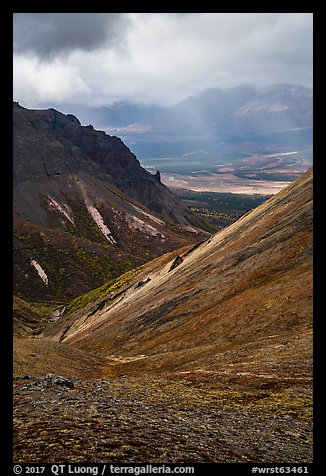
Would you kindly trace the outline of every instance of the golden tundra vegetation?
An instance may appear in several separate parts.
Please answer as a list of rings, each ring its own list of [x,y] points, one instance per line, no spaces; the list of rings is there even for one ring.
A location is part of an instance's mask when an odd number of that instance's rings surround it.
[[[15,376],[14,437],[15,462],[196,462],[269,462],[300,463],[312,461],[312,204],[313,178],[311,169],[286,188],[226,228],[200,243],[164,255],[80,297],[59,309],[40,335],[16,335],[14,341],[14,372]]]

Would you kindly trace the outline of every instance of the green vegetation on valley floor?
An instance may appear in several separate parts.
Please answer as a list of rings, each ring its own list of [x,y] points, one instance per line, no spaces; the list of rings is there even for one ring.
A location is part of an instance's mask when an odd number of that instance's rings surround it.
[[[186,189],[176,189],[173,191],[178,194],[186,203],[190,209],[213,225],[217,231],[231,224],[246,212],[258,206],[272,196],[268,195],[252,194],[254,195],[203,191],[200,192]]]

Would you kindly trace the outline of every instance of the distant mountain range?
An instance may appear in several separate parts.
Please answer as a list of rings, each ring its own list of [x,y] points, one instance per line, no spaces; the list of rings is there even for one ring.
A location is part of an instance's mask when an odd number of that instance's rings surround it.
[[[202,239],[206,234],[200,227],[205,227],[204,222],[187,208],[180,199],[161,183],[159,173],[153,175],[142,168],[134,155],[118,137],[112,137],[89,126],[83,127],[75,116],[62,114],[54,109],[42,110],[29,110],[13,103],[14,201],[14,292],[21,298],[32,300],[52,300],[60,302],[77,296],[163,253]]]
[[[198,132],[207,134],[211,130],[218,128],[233,128],[248,132],[279,132],[287,130],[303,129],[312,127],[312,90],[299,85],[279,84],[268,87],[258,87],[251,85],[244,85],[228,89],[211,88],[186,99],[169,108],[136,104],[124,101],[105,107],[90,107],[79,105],[58,105],[63,112],[68,109],[75,112],[84,124],[91,123],[99,127],[124,130],[131,132],[152,132],[187,135]]]
[[[223,91],[216,89],[210,89],[183,101],[172,108],[165,118],[166,129],[177,127],[180,131],[199,131],[207,129],[212,130],[219,128],[227,128],[249,132],[279,132],[290,129],[305,128],[312,127],[312,91],[301,86],[283,85],[277,85],[269,88],[257,88],[253,86],[241,86]]]
[[[79,105],[57,105],[60,110],[76,113],[84,124],[91,124],[112,134],[117,134],[133,151],[144,166],[150,170],[158,168],[163,172],[184,174],[204,169],[214,172],[218,163],[231,165],[242,175],[238,161],[243,161],[257,155],[296,152],[297,156],[291,158],[290,166],[302,173],[312,164],[313,93],[311,89],[299,85],[285,84],[278,84],[270,87],[258,87],[251,85],[244,85],[228,89],[212,88],[192,96],[169,108],[164,108],[124,102],[119,102],[107,107],[86,107]],[[282,180],[293,180],[297,175],[290,170],[288,174],[276,170],[274,175]],[[257,172],[258,168],[254,172],[250,166],[250,174]]]

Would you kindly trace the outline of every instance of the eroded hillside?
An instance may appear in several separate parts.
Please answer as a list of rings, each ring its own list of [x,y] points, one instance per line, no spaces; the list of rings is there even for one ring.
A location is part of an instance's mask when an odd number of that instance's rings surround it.
[[[13,171],[14,185],[13,196],[14,226],[14,294],[28,301],[54,301],[54,304],[69,301],[75,297],[119,276],[125,272],[164,253],[202,239],[206,232],[196,227],[205,227],[204,222],[187,208],[179,198],[160,182],[159,175],[153,175],[143,169],[134,155],[118,137],[110,136],[89,126],[82,126],[75,116],[63,114],[53,109],[43,110],[29,110],[14,102],[13,107]]]
[[[99,461],[126,462],[254,462],[300,463],[312,461],[312,169],[287,188],[225,229],[203,242],[163,256],[61,307],[40,337],[17,337],[15,347],[15,461],[56,462]],[[63,381],[48,373],[64,376]]]
[[[261,366],[266,359],[267,369],[269,359],[274,360],[277,368],[288,368],[284,357],[297,337],[299,342],[308,342],[305,355],[310,353],[312,313],[312,172],[309,171],[285,190],[214,236],[180,255],[175,261],[158,263],[158,269],[142,268],[140,276],[136,277],[133,285],[129,284],[123,293],[120,289],[117,296],[101,296],[100,301],[92,302],[87,310],[83,309],[68,315],[46,330],[46,334],[71,345],[109,357],[113,355],[129,356],[144,355],[140,368],[161,369],[191,369],[212,370],[230,364],[230,358],[225,359],[225,354],[232,356],[235,349],[249,355],[242,359],[242,368],[247,370],[258,361]],[[294,361],[300,356],[298,364],[305,366],[309,363],[303,356],[299,345],[295,345],[288,357]],[[258,353],[253,360],[253,353]]]

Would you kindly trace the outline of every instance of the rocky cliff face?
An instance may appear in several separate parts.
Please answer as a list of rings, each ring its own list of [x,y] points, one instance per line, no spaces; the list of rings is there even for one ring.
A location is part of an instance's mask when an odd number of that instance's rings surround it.
[[[201,238],[205,232],[190,225],[191,221],[201,226],[201,220],[194,215],[154,176],[144,170],[136,158],[119,138],[109,136],[103,132],[94,130],[92,126],[82,127],[75,116],[62,114],[54,109],[44,110],[28,110],[14,103],[14,141],[14,281],[15,293],[26,299],[65,301],[89,290],[156,256]]]
[[[121,191],[131,198],[135,199],[153,211],[182,224],[189,224],[191,217],[187,209],[173,193],[158,180],[158,175],[154,176],[141,167],[139,162],[129,149],[118,137],[112,137],[101,131],[97,131],[91,126],[82,126],[77,118],[71,114],[65,115],[53,109],[45,110],[28,110],[14,103],[14,134],[13,138],[14,152],[14,183],[18,189],[20,184],[45,180],[47,183],[55,180],[61,176],[70,177],[82,171],[98,178]],[[16,212],[20,211],[16,199]]]

